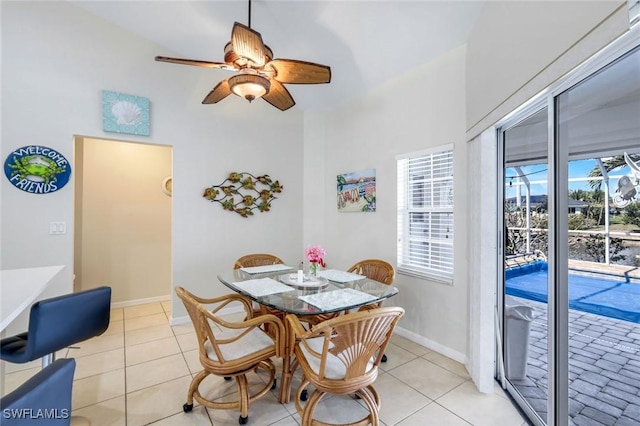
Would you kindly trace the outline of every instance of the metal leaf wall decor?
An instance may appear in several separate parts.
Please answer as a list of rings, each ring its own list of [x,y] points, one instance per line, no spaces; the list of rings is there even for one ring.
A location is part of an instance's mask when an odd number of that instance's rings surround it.
[[[233,172],[220,184],[205,189],[203,197],[208,200],[220,203],[224,209],[235,212],[246,218],[253,215],[253,210],[258,210],[262,212],[270,211],[271,203],[276,198],[273,194],[282,192],[283,187],[276,179],[275,183],[268,175],[257,176],[244,172],[239,173]]]

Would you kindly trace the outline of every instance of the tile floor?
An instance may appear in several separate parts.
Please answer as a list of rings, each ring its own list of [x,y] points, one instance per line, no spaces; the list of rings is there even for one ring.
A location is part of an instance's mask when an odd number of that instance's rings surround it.
[[[73,392],[73,416],[85,417],[94,425],[115,425],[134,426],[151,424],[183,426],[194,425],[237,425],[239,413],[235,410],[210,410],[198,405],[189,413],[183,413],[182,408],[191,379],[200,369],[196,339],[191,323],[170,327],[169,322],[171,302],[164,302],[113,309],[110,327],[105,334],[59,353],[58,357],[75,357],[77,362]],[[421,426],[434,425],[520,426],[528,424],[498,386],[492,394],[482,394],[477,391],[463,365],[399,336],[394,336],[386,352],[389,359],[383,367],[375,385],[382,398],[381,425]],[[248,425],[261,426],[297,426],[300,421],[293,402],[284,405],[277,402],[277,389],[251,405]],[[338,423],[356,419],[365,410],[358,400],[333,396],[326,398],[316,413],[322,420]],[[6,364],[5,389],[8,393],[40,369],[38,362],[21,365]],[[222,378],[210,377],[202,383],[210,387],[206,395],[234,395],[234,382],[225,382]],[[254,374],[250,379],[254,383],[262,379]],[[298,385],[294,377],[293,390]]]

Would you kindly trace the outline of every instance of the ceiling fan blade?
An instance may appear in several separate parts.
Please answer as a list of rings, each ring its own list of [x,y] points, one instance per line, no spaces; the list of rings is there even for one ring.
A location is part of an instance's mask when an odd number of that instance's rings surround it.
[[[227,78],[216,85],[212,91],[206,96],[202,102],[204,104],[211,104],[216,103],[220,101],[228,96],[232,93]]]
[[[304,61],[284,59],[274,59],[265,66],[266,71],[271,67],[275,72],[272,78],[282,83],[291,84],[316,84],[329,83],[331,79],[331,71],[329,66]]]
[[[197,60],[185,59],[176,58],[160,56],[156,56],[155,59],[156,61],[187,65],[209,68],[215,68],[231,70],[235,70],[235,68],[225,63],[213,62]]]
[[[291,95],[288,91],[281,83],[276,80],[271,80],[271,85],[268,93],[262,98],[275,107],[283,111],[287,110],[295,105],[295,101],[293,99]]]
[[[231,41],[232,48],[236,55],[246,58],[253,62],[259,68],[265,64],[265,47],[262,39],[261,34],[242,24],[237,22],[235,22],[232,30]]]

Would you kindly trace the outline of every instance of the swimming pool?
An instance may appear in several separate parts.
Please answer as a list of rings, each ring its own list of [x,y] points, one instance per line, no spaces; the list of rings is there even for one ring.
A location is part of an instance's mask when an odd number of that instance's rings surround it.
[[[569,273],[569,308],[613,318],[640,323],[640,285],[623,281],[579,275]],[[547,263],[543,261],[538,261],[527,265],[508,269],[505,273],[506,283],[506,293],[511,296],[520,297],[546,303],[547,299]]]

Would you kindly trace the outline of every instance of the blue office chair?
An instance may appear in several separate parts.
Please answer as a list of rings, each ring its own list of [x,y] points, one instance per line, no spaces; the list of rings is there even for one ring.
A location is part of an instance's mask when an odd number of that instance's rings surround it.
[[[0,406],[2,410],[0,414],[0,423],[4,426],[44,426],[67,426],[71,424],[72,392],[73,378],[76,364],[74,358],[63,358],[55,361],[45,368],[41,370],[15,390],[0,399]]]
[[[56,351],[60,350],[103,333],[108,327],[110,319],[111,299],[111,287],[100,287],[94,289],[60,296],[36,302],[31,306],[28,332],[23,333],[0,340],[0,359],[14,363],[26,363],[42,357],[43,368],[52,362]]]

